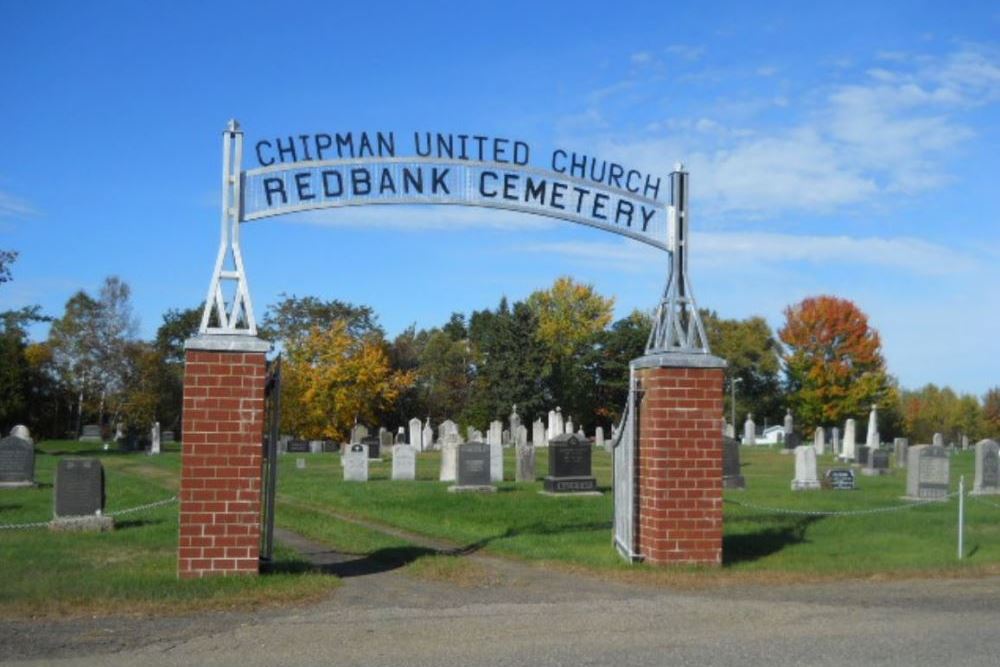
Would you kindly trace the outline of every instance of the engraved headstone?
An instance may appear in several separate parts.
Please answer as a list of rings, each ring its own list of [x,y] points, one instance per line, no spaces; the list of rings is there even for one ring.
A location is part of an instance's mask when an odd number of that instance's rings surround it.
[[[355,481],[364,482],[368,481],[369,469],[369,453],[365,444],[356,443],[349,446],[343,457],[343,463],[344,481]]]
[[[78,440],[81,442],[101,442],[102,440],[101,426],[93,424],[83,426],[82,433]]]
[[[490,481],[494,483],[503,482],[504,468],[503,450],[502,445],[495,443],[490,443],[486,445],[489,449],[490,461],[489,471],[490,475]],[[479,442],[477,440],[472,442]]]
[[[15,435],[11,435],[0,440],[0,488],[30,487],[34,485],[35,451],[32,443]]]
[[[9,435],[19,438],[33,444],[33,440],[31,437],[30,432],[27,426],[19,424],[14,426],[10,431]]]
[[[546,431],[543,423],[540,418],[534,421],[532,427],[532,440],[531,440],[533,447],[546,447],[547,445]]]
[[[745,480],[741,473],[740,454],[740,441],[729,437],[723,437],[723,488],[732,489],[741,489],[745,488]]]
[[[605,443],[604,432],[603,427],[597,426],[595,429],[595,436],[594,438],[595,448],[605,449]]]
[[[572,417],[570,416],[566,420],[564,433],[574,433],[574,427]]]
[[[370,460],[381,460],[381,438],[375,437],[367,437],[359,444],[363,444],[366,446],[368,454]]]
[[[440,444],[441,454],[440,463],[439,480],[445,482],[454,482],[456,479],[457,449],[460,439],[457,433],[449,432],[444,438]]]
[[[788,408],[785,415],[784,420],[783,429],[786,440],[794,431],[794,421],[792,413],[790,408]]]
[[[175,443],[175,432],[171,430],[167,430],[162,432],[162,442],[165,444],[170,444]]]
[[[531,482],[535,481],[535,447],[531,444],[525,442],[516,444],[516,460],[515,481],[520,482]]]
[[[838,427],[832,427],[831,432],[831,438],[832,454],[835,456],[840,456],[842,453],[842,449],[840,435],[840,431]]]
[[[487,434],[487,443],[491,445],[496,444],[502,444],[502,437],[503,425],[500,420],[494,420],[490,422]]]
[[[790,485],[793,491],[820,489],[820,485],[817,474],[817,466],[815,452],[812,446],[799,446],[794,450],[795,456],[795,477]]]
[[[743,435],[743,439],[742,441],[744,445],[754,445],[756,442],[756,426],[752,418],[752,413],[748,413],[747,417],[744,424]]]
[[[933,434],[932,441],[932,446],[944,447],[944,442],[942,433],[937,432]]]
[[[869,459],[871,449],[867,445],[863,445],[856,448],[856,463],[862,466],[867,466]]]
[[[104,473],[100,459],[61,458],[58,462],[55,479],[55,517],[66,517],[93,515],[103,512],[105,502]]]
[[[521,419],[517,412],[517,407],[515,403],[512,407],[512,411],[508,418],[508,425],[513,438],[522,424]]]
[[[592,450],[589,444],[574,434],[563,434],[551,440],[549,444],[549,475],[545,477],[544,484],[545,491],[551,493],[568,493],[573,492],[592,493],[597,491],[596,481],[592,474]]]
[[[835,490],[855,490],[855,474],[853,470],[848,468],[836,468],[825,471],[823,487]]]
[[[857,455],[856,448],[855,431],[856,427],[854,418],[850,418],[845,421],[845,426],[843,444],[841,453],[841,457],[845,460],[854,461]]]
[[[421,432],[421,442],[423,449],[422,451],[430,451],[434,449],[434,431],[430,424],[430,420],[428,417]]]
[[[909,445],[907,438],[898,437],[894,439],[894,447],[895,463],[897,467],[904,468],[906,467]]]
[[[286,450],[289,453],[307,453],[310,451],[309,442],[305,440],[297,439],[287,441]]]
[[[866,436],[866,446],[868,446],[870,450],[878,449],[880,445],[880,438],[878,430],[878,425],[877,406],[873,404],[869,415],[868,428]]]
[[[814,447],[817,455],[825,455],[825,430],[821,427],[816,427],[814,434]]]
[[[458,446],[457,455],[458,462],[457,471],[457,485],[463,487],[482,487],[491,485],[490,458],[491,454],[489,445],[479,442],[470,442]]]
[[[977,495],[991,495],[1000,494],[1000,444],[990,439],[984,439],[975,444],[975,480],[972,494]]]
[[[949,492],[950,460],[948,452],[941,446],[918,445],[909,448],[907,466],[907,497],[913,499],[946,501]]]
[[[392,433],[381,427],[379,435],[379,444],[380,446],[378,456],[372,458],[380,458],[382,451],[389,452],[394,443],[394,439]]]
[[[356,424],[351,431],[350,443],[352,444],[361,443],[369,434],[368,430],[363,424]]]
[[[413,418],[408,421],[409,437],[409,444],[414,447],[418,451],[425,451],[422,442],[422,423],[418,418]]]
[[[151,443],[149,453],[152,455],[157,455],[161,453],[161,437],[160,424],[158,421],[153,423],[150,433],[150,439]]]
[[[414,446],[405,444],[394,444],[392,451],[392,463],[391,480],[414,480],[416,472],[416,449]]]

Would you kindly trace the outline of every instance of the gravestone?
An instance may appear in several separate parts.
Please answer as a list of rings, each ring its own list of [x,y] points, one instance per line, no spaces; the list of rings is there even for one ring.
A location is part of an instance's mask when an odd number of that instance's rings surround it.
[[[877,406],[873,404],[869,415],[868,428],[866,435],[866,444],[872,452],[880,447],[880,438],[878,430],[878,425]]]
[[[490,475],[490,481],[493,483],[498,483],[503,481],[504,469],[503,449],[501,444],[495,443],[490,443],[486,445],[488,446],[490,455],[490,465],[489,469]],[[473,442],[479,442],[477,440]]]
[[[532,425],[532,440],[531,440],[533,447],[547,447],[546,431],[543,423],[540,418],[534,421]]]
[[[513,404],[511,413],[508,418],[508,423],[509,429],[512,434],[516,434],[517,430],[521,427],[522,423],[520,416],[517,412],[517,408],[516,404]]]
[[[297,454],[310,452],[309,441],[298,439],[292,439],[287,442],[286,449],[286,453],[293,453]]]
[[[564,433],[568,433],[573,434],[574,432],[572,416],[567,418],[564,429]]]
[[[747,417],[744,424],[743,435],[743,439],[742,441],[744,445],[754,445],[756,442],[756,426],[752,418],[752,413],[748,413]]]
[[[597,426],[595,429],[595,435],[594,440],[595,448],[606,449],[606,445],[605,440],[603,427]]]
[[[842,452],[841,446],[840,431],[838,427],[832,427],[831,432],[831,443],[832,451],[831,453],[835,456],[840,456]]]
[[[814,447],[817,455],[825,455],[825,430],[821,427],[816,427],[814,434]]]
[[[29,429],[24,425],[19,424],[14,426],[11,430],[9,434],[11,436],[17,437],[30,443],[33,444],[33,440],[31,437]]]
[[[149,453],[152,455],[157,455],[161,453],[161,439],[160,424],[157,420],[153,425],[150,432],[150,441],[151,441]]]
[[[1000,494],[1000,444],[990,439],[984,439],[975,444],[975,479],[972,495],[991,495]]]
[[[326,439],[321,441],[322,445],[322,453],[341,453],[341,446],[333,440],[328,440]]]
[[[784,444],[782,453],[792,453],[798,447],[802,445],[802,438],[800,434],[793,431],[785,436]]]
[[[862,474],[868,476],[875,476],[884,475],[889,473],[890,455],[887,450],[879,449],[869,451],[868,460],[864,468],[862,468]]]
[[[906,468],[907,455],[909,447],[907,438],[898,437],[894,439],[894,451],[895,463],[898,468]]]
[[[414,446],[405,444],[395,444],[392,450],[392,463],[391,480],[415,480],[416,450]]]
[[[515,447],[523,443],[526,444],[528,441],[528,435],[526,426],[520,425],[514,435],[514,443]]]
[[[491,445],[495,444],[500,445],[502,444],[502,437],[503,425],[500,420],[494,420],[490,422],[487,434],[487,443]]]
[[[14,435],[11,435],[0,440],[0,488],[31,487],[35,485],[34,480],[35,454],[34,447],[31,442]]]
[[[381,460],[381,439],[377,437],[367,437],[360,443],[366,446],[368,454],[370,460]]]
[[[368,428],[361,424],[357,424],[351,429],[350,444],[362,443],[363,440],[369,436]]]
[[[323,452],[323,440],[309,440],[309,452],[315,454],[319,454]]]
[[[102,442],[101,426],[93,424],[83,426],[82,433],[78,440],[81,442]]]
[[[949,491],[950,467],[950,458],[946,449],[940,446],[919,445],[909,448],[907,466],[907,499],[946,501]]]
[[[868,465],[869,458],[871,450],[867,445],[863,445],[856,448],[856,463],[863,467]]]
[[[458,436],[460,441],[459,431],[457,424],[450,420],[446,420],[440,424],[438,428],[438,440],[443,442],[446,435],[451,434]]]
[[[398,427],[397,433],[395,437],[394,444],[407,444],[407,438],[405,430],[403,427]]]
[[[820,485],[817,474],[817,468],[815,451],[812,446],[799,446],[794,450],[795,456],[795,477],[790,485],[793,491],[820,489]]]
[[[964,434],[961,437],[961,447],[963,451],[968,449],[969,447],[969,439],[968,435]]]
[[[61,458],[58,463],[55,480],[55,502],[54,511],[56,517],[68,517],[93,515],[103,513],[105,502],[104,473],[102,463],[97,459]]]
[[[544,478],[544,491],[553,494],[574,493],[597,494],[596,480],[592,474],[592,447],[574,434],[563,434],[551,440],[549,444],[549,475]]]
[[[171,430],[167,430],[162,432],[162,440],[164,444],[172,444],[176,442],[175,432]]]
[[[470,442],[457,446],[457,484],[448,488],[450,492],[495,492],[496,487],[491,484],[491,473],[490,468],[491,446],[481,442]]]
[[[515,449],[516,457],[515,481],[520,482],[531,482],[535,481],[535,447],[531,444],[525,442],[517,444]]]
[[[856,480],[854,471],[849,468],[834,468],[826,471],[824,478],[823,487],[835,490],[854,490],[856,486]]]
[[[723,488],[732,489],[741,489],[745,488],[745,478],[741,475],[740,454],[740,441],[729,437],[723,437]]]
[[[933,434],[932,441],[932,446],[944,447],[944,442],[942,433],[937,432]]]
[[[423,451],[430,451],[434,449],[434,431],[430,424],[430,419],[428,417],[421,432],[421,444],[423,448]]]
[[[845,421],[845,426],[843,444],[841,454],[841,458],[845,460],[852,461],[857,457],[855,434],[855,421],[852,417]]]
[[[786,440],[794,431],[794,420],[790,408],[788,408],[784,417],[783,430]]]
[[[379,444],[378,455],[372,458],[381,458],[381,451],[389,452],[394,443],[392,433],[382,427],[379,434]]]
[[[300,458],[296,458],[296,469],[301,470],[307,469],[306,468],[306,461],[304,458],[298,457]]]
[[[365,444],[356,443],[350,445],[343,456],[343,461],[344,481],[349,481],[364,482],[368,481],[369,471],[369,453]]]
[[[422,424],[420,420],[416,418],[411,418],[408,423],[409,435],[409,444],[414,447],[418,451],[425,451],[422,441]]]
[[[441,454],[440,462],[439,481],[446,482],[452,482],[456,481],[457,450],[460,438],[456,433],[449,432],[444,438],[440,444]]]

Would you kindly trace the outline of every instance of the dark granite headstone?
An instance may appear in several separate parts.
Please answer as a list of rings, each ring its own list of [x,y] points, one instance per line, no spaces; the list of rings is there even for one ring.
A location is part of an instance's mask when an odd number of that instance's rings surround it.
[[[161,440],[164,444],[175,443],[175,435],[174,431],[166,430],[168,431],[163,431]]]
[[[92,515],[104,509],[105,499],[104,470],[99,459],[74,459],[64,458],[58,462],[55,479],[55,515],[59,517]]]
[[[802,438],[800,434],[796,432],[794,432],[787,434],[784,439],[784,448],[787,450],[793,450],[797,447],[802,445]]]
[[[322,440],[322,451],[325,453],[340,453],[340,445],[335,442],[331,440]]]
[[[82,433],[79,438],[79,441],[84,442],[98,442],[102,441],[102,431],[100,425],[92,424],[83,426]]]
[[[876,470],[884,471],[888,471],[890,464],[890,454],[888,450],[879,449],[870,453],[871,460],[870,461],[870,467]]]
[[[479,442],[470,442],[458,446],[457,461],[457,485],[464,487],[490,486],[491,482],[490,469],[490,445]]]
[[[855,489],[855,474],[853,470],[848,468],[836,468],[825,471],[823,485],[824,487],[836,490],[851,490]]]
[[[591,460],[592,450],[588,442],[574,434],[563,434],[549,440],[549,474],[544,481],[545,491],[552,493],[583,492],[594,492],[597,488],[595,479],[592,475]]]
[[[723,437],[723,487],[732,489],[737,488],[741,489],[745,487],[745,478],[741,475],[740,454],[740,441],[734,438]]]
[[[381,442],[379,437],[367,437],[362,440],[362,444],[365,444],[368,448],[368,453],[369,459],[381,459]]]
[[[867,466],[871,450],[868,446],[859,446],[856,451],[857,455],[857,463],[862,466]]]
[[[15,436],[9,436],[0,440],[0,487],[30,486],[34,484],[34,461],[35,455],[33,443]]]
[[[310,453],[310,446],[309,441],[296,439],[288,441],[286,451],[288,453]]]

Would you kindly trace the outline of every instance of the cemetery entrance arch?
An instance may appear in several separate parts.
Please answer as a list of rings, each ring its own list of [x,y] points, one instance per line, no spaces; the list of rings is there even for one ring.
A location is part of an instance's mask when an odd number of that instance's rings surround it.
[[[244,135],[238,123],[231,121],[223,133],[222,208],[220,242],[198,335],[186,342],[180,532],[178,572],[183,577],[257,571],[259,551],[266,354],[271,345],[259,339],[240,244],[243,223],[300,211],[368,205],[425,204],[489,207],[556,218],[621,235],[663,250],[669,266],[644,356],[631,362],[629,404],[615,444],[615,546],[627,558],[652,562],[721,563],[722,360],[711,355],[688,278],[688,175],[679,164],[667,179],[559,148],[540,159],[527,142],[489,136],[420,132],[404,135],[391,132],[293,135],[255,141],[252,151],[258,166],[243,169]]]

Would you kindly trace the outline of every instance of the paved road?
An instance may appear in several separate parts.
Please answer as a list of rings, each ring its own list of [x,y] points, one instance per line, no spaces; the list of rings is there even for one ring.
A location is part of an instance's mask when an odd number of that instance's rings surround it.
[[[212,614],[172,619],[75,621],[36,627],[26,624],[1,627],[0,654],[27,658],[11,664],[143,665],[237,665],[241,667],[285,665],[404,665],[436,667],[490,665],[848,665],[1000,665],[1000,578],[894,582],[862,582],[774,587],[738,587],[695,592],[639,587],[543,570],[539,567],[472,555],[479,574],[472,585],[460,586],[417,579],[404,570],[378,571],[303,541],[297,546],[345,576],[345,584],[327,600],[307,608],[249,614]]]

